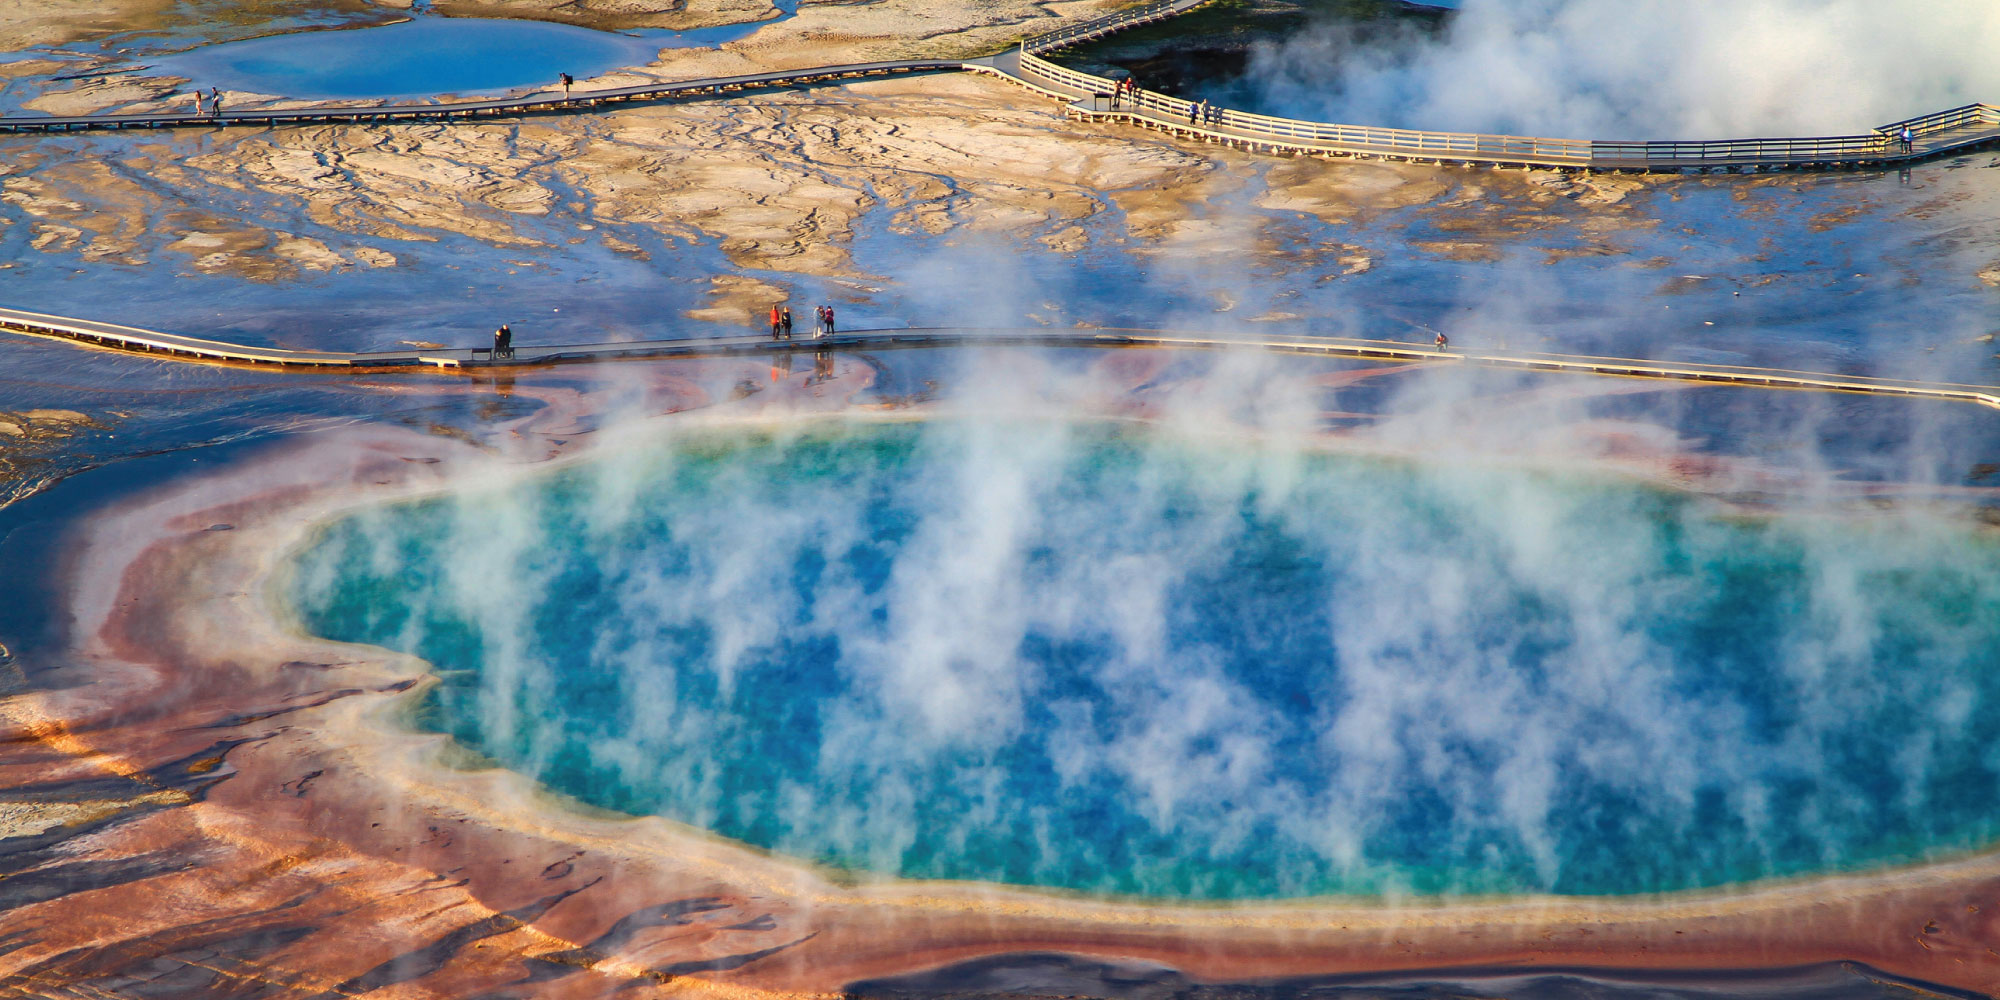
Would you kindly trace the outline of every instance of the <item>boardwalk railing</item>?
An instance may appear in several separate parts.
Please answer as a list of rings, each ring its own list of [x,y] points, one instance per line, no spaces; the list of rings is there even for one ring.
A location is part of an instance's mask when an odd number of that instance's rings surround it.
[[[467,102],[334,107],[252,108],[225,111],[219,115],[184,112],[107,115],[18,117],[0,118],[0,132],[58,132],[75,130],[192,127],[236,125],[276,125],[465,119],[545,112],[572,112],[614,103],[713,97],[750,90],[811,85],[836,80],[905,74],[963,70],[961,60],[923,59],[840,65],[594,90],[577,90],[571,95],[550,92]]]
[[[1414,130],[1306,121],[1215,107],[1197,121],[1195,101],[1142,90],[1121,96],[1114,107],[1077,107],[1083,115],[1121,117],[1140,123],[1254,149],[1468,163],[1646,171],[1721,168],[1795,168],[1893,163],[2000,141],[2000,106],[1973,104],[1889,124],[1859,135],[1690,141],[1608,141]],[[1159,0],[1119,13],[1024,40],[1018,52],[1019,75],[1032,83],[1084,100],[1115,92],[1116,81],[1066,68],[1042,56],[1193,9],[1208,0]],[[1906,148],[1900,137],[1906,126],[1913,140]]]
[[[1130,348],[1209,351],[1260,350],[1279,354],[1404,364],[1457,365],[1752,387],[1893,396],[1975,404],[2000,410],[2000,390],[1995,387],[1744,366],[1527,352],[1440,351],[1431,346],[1400,341],[1301,336],[1244,336],[1147,329],[1023,328],[1011,329],[923,328],[856,330],[815,338],[774,340],[763,334],[667,340],[564,345],[517,345],[508,356],[496,358],[490,348],[442,348],[360,353],[305,351],[235,344],[92,321],[0,308],[0,330],[175,360],[297,369],[361,371],[476,371],[621,359],[788,354],[829,351],[1014,345],[1061,348]]]
[[[1190,3],[1185,0],[1155,0],[1149,3],[1029,38],[1023,42],[1024,51],[1033,54],[1053,51],[1095,40],[1113,33],[1172,17],[1209,2]]]
[[[1588,166],[1593,144],[1589,141],[1412,130],[1296,120],[1223,108],[1214,109],[1203,123],[1192,120],[1197,102],[1141,89],[1120,99],[1116,111],[1148,111],[1171,122],[1186,122],[1190,127],[1255,144],[1314,151],[1394,154],[1405,157],[1520,162],[1551,165]],[[1112,93],[1117,81],[1078,72],[1026,51],[1018,58],[1024,76],[1062,88],[1088,94]]]
[[[1886,137],[1893,138],[1905,127],[1909,127],[1916,137],[1924,137],[1970,127],[1985,127],[2000,124],[2000,109],[1981,102],[1879,126],[1876,131]]]

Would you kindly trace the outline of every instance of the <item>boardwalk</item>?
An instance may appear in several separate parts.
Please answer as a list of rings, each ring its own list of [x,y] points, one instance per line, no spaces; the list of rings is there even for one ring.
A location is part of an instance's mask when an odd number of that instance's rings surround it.
[[[177,113],[0,117],[0,133],[57,133],[74,131],[426,121],[461,121],[540,114],[577,113],[624,103],[703,99],[760,89],[804,87],[836,81],[915,73],[967,71],[998,75],[1065,102],[1067,113],[1081,119],[1119,121],[1258,152],[1370,158],[1484,166],[1656,172],[1827,169],[1898,166],[2000,143],[2000,107],[1972,104],[1845,136],[1689,141],[1601,141],[1426,131],[1303,121],[1219,108],[1201,122],[1193,121],[1192,101],[1145,90],[1113,106],[1113,80],[1073,71],[1043,57],[1126,29],[1180,15],[1212,0],[1156,0],[1150,3],[1024,40],[1015,51],[975,60],[906,60],[843,65],[578,92],[572,97],[550,92],[480,101],[353,107],[316,106],[228,110],[217,116]],[[1906,147],[1898,138],[1906,127],[1914,138]]]
[[[1472,165],[1645,172],[1849,168],[1910,163],[2000,142],[2000,107],[1974,104],[1880,126],[1866,133],[1845,136],[1685,141],[1607,141],[1426,131],[1303,121],[1217,108],[1197,122],[1194,101],[1146,90],[1114,101],[1115,81],[1074,71],[1042,57],[1139,24],[1149,23],[1202,6],[1211,0],[1158,0],[1112,17],[1024,40],[1017,50],[967,67],[997,73],[1069,103],[1068,113],[1081,119],[1121,121],[1259,152],[1324,155]],[[1898,139],[1906,127],[1913,136],[1907,147]]]
[[[835,81],[908,74],[963,70],[961,60],[926,59],[850,64],[578,92],[569,97],[555,91],[469,102],[388,105],[368,107],[313,107],[227,109],[219,115],[175,113],[0,118],[0,132],[64,132],[112,129],[209,128],[227,126],[274,126],[311,124],[464,120],[552,113],[571,114],[615,104],[711,98],[753,90],[812,86]]]
[[[1938,383],[1776,369],[1525,352],[1438,351],[1429,346],[1395,341],[1285,336],[1234,336],[1158,330],[1043,328],[997,329],[929,328],[853,330],[817,339],[774,340],[764,334],[705,338],[567,345],[518,345],[510,357],[496,359],[490,348],[455,348],[349,353],[261,348],[0,307],[0,330],[191,362],[347,372],[495,372],[558,364],[644,358],[755,356],[846,350],[1003,346],[1204,350],[1259,350],[1279,354],[1427,365],[1457,365],[1768,388],[1880,395],[1969,403],[2000,409],[2000,387]]]

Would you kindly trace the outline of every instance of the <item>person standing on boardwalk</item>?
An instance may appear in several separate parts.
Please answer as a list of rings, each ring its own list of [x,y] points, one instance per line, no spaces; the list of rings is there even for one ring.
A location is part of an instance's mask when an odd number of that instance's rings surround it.
[[[825,330],[828,335],[835,334],[835,309],[830,304],[824,307],[824,318]]]
[[[558,75],[563,89],[565,100],[570,99],[573,82],[573,77],[569,74],[565,72]]]
[[[205,95],[198,89],[193,93],[194,101],[195,114],[199,116],[205,113]]]
[[[769,315],[771,336],[776,340],[779,335],[781,327],[781,313],[779,305],[775,304],[771,307]]]
[[[1912,130],[1908,125],[1904,125],[1901,129],[1899,135],[1902,144],[1903,152],[1907,154],[1913,152],[1913,142],[1914,138]]]
[[[1449,340],[1445,333],[1437,330],[1435,338],[1435,350],[1440,353],[1445,352],[1449,346]]]
[[[792,340],[793,328],[793,319],[791,311],[788,306],[782,309],[781,317],[783,333],[783,339],[788,340]]]

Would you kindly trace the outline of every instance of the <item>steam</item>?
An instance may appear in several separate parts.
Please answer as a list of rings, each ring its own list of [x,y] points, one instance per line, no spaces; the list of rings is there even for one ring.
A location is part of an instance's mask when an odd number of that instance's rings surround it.
[[[1249,74],[1263,107],[1292,117],[1408,128],[1592,139],[1691,139],[1854,134],[1885,123],[1977,101],[2000,102],[2000,7],[1978,0],[1915,3],[1874,0],[1744,0],[1732,3],[1684,3],[1673,0],[1469,0],[1439,36],[1359,43],[1349,28],[1325,25],[1253,51]]]
[[[1097,381],[1005,353],[968,363],[942,413],[922,425],[822,424],[736,432],[655,430],[570,472],[471,484],[449,500],[365,515],[338,528],[302,564],[297,599],[319,629],[419,651],[445,670],[477,670],[444,693],[442,724],[513,766],[608,806],[663,814],[799,855],[885,872],[1183,896],[1263,896],[1334,892],[1631,891],[1863,864],[1979,845],[2000,833],[1986,809],[2000,783],[1989,704],[1999,683],[2000,557],[1952,523],[1915,513],[1854,522],[1803,515],[1747,526],[1699,502],[1602,480],[1497,467],[1476,458],[1486,440],[1427,462],[1315,457],[1317,396],[1248,357],[1226,356],[1186,380],[1147,432],[1078,420],[1108,393]]]

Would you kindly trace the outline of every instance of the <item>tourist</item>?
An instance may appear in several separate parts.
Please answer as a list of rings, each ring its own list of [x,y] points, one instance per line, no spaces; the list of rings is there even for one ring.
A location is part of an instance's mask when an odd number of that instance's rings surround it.
[[[1902,144],[1903,151],[1907,154],[1913,152],[1913,144],[1914,136],[1912,130],[1908,125],[1904,125],[1900,131],[1899,137]]]
[[[1446,351],[1449,346],[1449,340],[1445,333],[1437,330],[1435,338],[1435,350],[1440,353]]]
[[[559,74],[560,81],[564,94],[565,100],[570,99],[573,82],[572,76],[566,72]]]
[[[222,112],[222,98],[218,93],[211,96],[210,104],[212,117],[219,118]]]
[[[495,359],[501,357],[507,337],[507,327],[504,325],[494,331],[492,354]]]
[[[793,328],[793,319],[792,314],[788,306],[782,309],[781,317],[783,332],[783,339],[788,340],[792,340]]]
[[[774,340],[778,338],[781,330],[781,313],[779,305],[775,304],[771,307],[769,316],[771,336]]]
[[[194,101],[194,113],[198,116],[205,114],[205,99],[204,95],[201,91],[197,90],[193,93]]]
[[[822,304],[815,307],[814,339],[818,339],[824,336],[826,331],[826,306]]]
[[[834,306],[825,305],[824,320],[827,335],[831,335],[835,333],[835,315]]]

